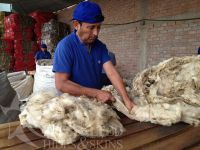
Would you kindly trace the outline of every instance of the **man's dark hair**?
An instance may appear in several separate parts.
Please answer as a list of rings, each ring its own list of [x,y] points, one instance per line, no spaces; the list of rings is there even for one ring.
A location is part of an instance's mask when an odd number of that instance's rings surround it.
[[[80,25],[82,25],[82,22],[77,20]]]

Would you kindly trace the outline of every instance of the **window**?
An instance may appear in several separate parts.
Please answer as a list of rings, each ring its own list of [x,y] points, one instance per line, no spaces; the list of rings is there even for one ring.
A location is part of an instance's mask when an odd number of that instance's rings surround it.
[[[12,4],[0,3],[0,11],[9,12],[13,11],[12,10]]]

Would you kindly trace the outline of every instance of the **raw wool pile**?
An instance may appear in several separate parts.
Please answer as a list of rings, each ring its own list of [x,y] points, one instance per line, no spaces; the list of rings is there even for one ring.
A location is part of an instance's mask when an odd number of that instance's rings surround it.
[[[200,56],[188,56],[184,57],[178,57],[172,58],[162,62],[156,66],[153,66],[152,68],[144,70],[144,71],[137,75],[133,83],[133,91],[134,95],[140,97],[140,102],[149,104],[162,103],[169,103],[171,107],[171,105],[179,105],[181,110],[181,121],[191,124],[198,125],[200,124],[200,80],[199,75],[200,77]]]
[[[151,68],[147,69],[140,73],[136,76],[133,82],[133,87],[130,93],[130,97],[134,99],[136,104],[129,114],[128,111],[122,102],[122,100],[112,86],[103,88],[112,92],[117,101],[113,104],[117,109],[125,114],[130,118],[140,121],[148,121],[159,124],[164,125],[170,125],[177,122],[181,121],[198,126],[200,123],[200,96],[199,92],[200,88],[200,78],[199,80],[200,72],[200,56],[186,56],[188,57],[176,58],[172,58],[165,61]]]
[[[101,103],[83,96],[79,97],[75,97],[68,94],[63,94],[59,97],[55,97],[52,93],[45,92],[39,93],[33,95],[29,100],[25,108],[20,115],[20,121],[23,126],[28,127],[40,128],[46,137],[56,141],[57,142],[62,145],[73,143],[75,141],[81,136],[92,137],[104,137],[110,135],[120,135],[125,131],[122,125],[118,120],[119,118],[115,112],[106,104]]]
[[[184,57],[175,57],[162,62],[157,65],[145,70],[136,76],[133,82],[133,89],[134,95],[139,96],[141,102],[146,104],[151,103],[174,102],[178,102],[182,101],[191,105],[200,106],[200,96],[199,92],[200,88],[200,56],[188,56]]]
[[[54,140],[63,145],[65,144],[69,144],[77,140],[79,136],[79,135],[72,130],[67,126],[63,124],[63,120],[62,119],[64,116],[63,107],[60,107],[60,102],[59,100],[54,97],[56,97],[55,93],[51,92],[44,92],[40,94],[36,94],[32,95],[28,101],[28,102],[24,109],[19,116],[21,125],[25,127],[34,128],[39,128],[43,132],[45,136],[53,140]],[[52,107],[47,108],[45,107],[49,106],[47,102],[53,102],[51,106]]]
[[[123,80],[125,87],[132,88],[132,84],[133,80],[132,79],[124,78],[123,79]],[[129,93],[129,90],[128,91]]]
[[[139,100],[136,100],[133,98],[131,98],[135,100],[134,102],[135,104],[130,113],[128,110],[125,106],[122,99],[118,94],[118,93],[114,88],[111,84],[110,86],[103,87],[103,90],[110,91],[116,100],[113,104],[116,109],[124,114],[131,119],[133,119],[142,122],[149,122],[164,125],[170,125],[177,122],[177,120],[180,120],[181,116],[179,108],[175,107],[177,106],[166,104],[167,103],[157,104],[150,104],[140,105]],[[130,90],[129,93],[130,98],[132,94],[131,95]],[[131,89],[130,88],[126,89],[129,90]]]
[[[33,91],[33,84],[34,80],[31,75],[26,75],[26,72],[24,71],[20,71],[18,72],[8,73],[7,76],[10,83],[13,89],[17,92],[19,100],[27,98],[29,96],[30,96]]]

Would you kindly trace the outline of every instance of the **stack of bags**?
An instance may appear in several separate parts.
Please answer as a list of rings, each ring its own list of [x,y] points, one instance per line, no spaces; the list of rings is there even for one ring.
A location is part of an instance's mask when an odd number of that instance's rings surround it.
[[[43,25],[42,30],[42,43],[46,43],[47,45],[47,49],[53,56],[55,49],[55,48],[58,42],[64,37],[69,34],[70,30],[68,25],[60,22],[55,21],[57,20],[52,19],[51,20]]]
[[[30,41],[28,42],[24,40],[15,40],[14,44],[15,50],[15,55],[14,53],[15,61],[15,66],[14,70],[17,71],[24,70],[28,70],[28,71],[36,69],[35,68],[35,61],[34,56],[37,49],[37,45],[35,41]]]
[[[5,17],[4,22],[5,31],[4,36],[5,39],[17,40],[21,40],[25,39],[28,40],[32,40],[33,36],[33,32],[32,32],[34,24],[34,20],[30,17],[25,16],[17,14],[18,13],[14,13],[7,16]]]
[[[44,24],[45,23],[49,21],[54,18],[55,19],[56,17],[53,13],[49,12],[33,11],[35,12],[30,13],[29,16],[33,18],[36,22],[35,27],[34,25],[34,30],[36,37],[36,39],[37,41],[39,47],[41,43],[42,30],[41,32],[42,27]]]
[[[34,55],[37,48],[36,42],[33,41],[33,32],[35,21],[31,17],[20,15],[16,13],[14,13],[10,15],[6,17],[5,16],[4,23],[5,31],[4,35],[4,39],[11,40],[14,42],[14,56],[15,62],[14,67],[14,71],[27,70],[33,70],[35,67]]]
[[[12,70],[13,62],[14,61],[13,58],[13,41],[9,40],[7,40],[3,39],[4,28],[4,24],[5,12],[0,12],[0,68],[1,70],[5,70],[7,71]]]
[[[0,10],[0,39],[3,35],[4,31],[4,22],[5,12],[1,12]]]
[[[13,70],[14,63],[14,59],[13,55],[14,51],[14,45],[12,40],[1,39],[0,42],[0,69],[2,70],[9,71]]]

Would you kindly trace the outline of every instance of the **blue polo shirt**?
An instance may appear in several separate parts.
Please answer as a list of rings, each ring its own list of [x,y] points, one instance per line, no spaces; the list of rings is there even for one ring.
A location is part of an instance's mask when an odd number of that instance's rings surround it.
[[[51,59],[51,55],[48,51],[44,51],[40,50],[36,53],[35,58],[36,60],[45,59]]]
[[[79,40],[78,36],[76,35],[76,31],[74,31],[59,42],[56,49],[54,57],[53,72],[57,72],[66,73],[70,74],[70,80],[76,83],[86,87],[95,88],[99,89],[102,87],[101,80],[101,75],[103,64],[111,59],[109,55],[108,56],[108,51],[105,45],[100,41],[98,39],[93,42],[91,47],[91,51],[89,53],[89,50],[87,46]]]

